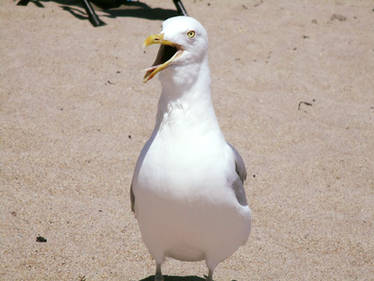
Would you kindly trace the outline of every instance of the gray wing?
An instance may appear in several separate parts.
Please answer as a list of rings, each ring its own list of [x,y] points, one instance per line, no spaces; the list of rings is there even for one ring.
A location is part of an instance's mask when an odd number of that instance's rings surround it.
[[[131,182],[130,191],[130,195],[131,207],[131,211],[135,213],[135,196],[133,190],[133,185]]]
[[[235,158],[235,170],[238,176],[234,182],[232,183],[232,187],[235,193],[237,199],[240,205],[244,206],[248,205],[246,196],[243,184],[246,179],[247,175],[245,164],[242,158],[238,152],[232,145],[228,143],[228,144],[232,150]]]

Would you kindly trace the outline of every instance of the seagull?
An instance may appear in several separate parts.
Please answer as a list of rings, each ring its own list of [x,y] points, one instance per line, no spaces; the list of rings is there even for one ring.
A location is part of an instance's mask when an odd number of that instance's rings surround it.
[[[218,264],[234,253],[239,247],[247,242],[250,233],[251,215],[243,185],[247,175],[244,161],[236,149],[226,141],[218,124],[211,98],[210,87],[210,72],[208,62],[208,38],[206,30],[195,18],[184,16],[170,18],[163,22],[161,33],[149,36],[144,42],[145,47],[156,43],[160,45],[154,64],[145,71],[144,82],[150,81],[157,73],[163,88],[159,100],[155,126],[151,136],[142,149],[136,165],[130,189],[131,207],[137,220],[143,241],[156,263],[155,281],[163,281],[161,266],[167,256],[182,261],[205,261],[209,271],[206,280],[212,281],[214,270]]]

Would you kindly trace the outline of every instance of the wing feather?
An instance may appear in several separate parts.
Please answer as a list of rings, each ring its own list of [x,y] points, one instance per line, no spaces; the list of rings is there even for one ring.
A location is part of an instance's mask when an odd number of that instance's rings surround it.
[[[130,195],[131,207],[131,211],[135,213],[135,196],[133,190],[133,185],[131,182],[130,191]]]
[[[239,153],[232,145],[228,143],[228,144],[232,150],[235,160],[235,171],[238,177],[233,181],[232,186],[231,186],[235,193],[235,195],[240,205],[244,206],[248,205],[247,199],[244,188],[243,184],[246,179],[247,175],[245,164],[242,158]]]

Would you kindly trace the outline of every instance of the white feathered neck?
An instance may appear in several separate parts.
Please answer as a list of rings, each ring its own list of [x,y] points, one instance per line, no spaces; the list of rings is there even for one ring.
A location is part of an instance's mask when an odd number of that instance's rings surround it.
[[[196,129],[204,127],[204,130],[213,130],[217,132],[221,135],[219,126],[217,121],[212,102],[210,88],[210,73],[207,55],[200,62],[192,63],[186,65],[182,64],[177,64],[172,66],[161,73],[159,77],[162,85],[162,92],[159,100],[157,117],[156,122],[156,129],[160,128],[161,130],[165,127],[168,128],[179,127],[178,124],[183,124],[182,130]]]

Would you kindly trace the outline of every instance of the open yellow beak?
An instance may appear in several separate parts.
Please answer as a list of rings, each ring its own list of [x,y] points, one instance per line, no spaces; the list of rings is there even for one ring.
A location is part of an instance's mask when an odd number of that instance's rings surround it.
[[[156,58],[152,66],[146,69],[146,73],[143,81],[144,83],[148,81],[154,77],[157,73],[163,70],[169,66],[173,61],[183,53],[183,51],[180,45],[164,39],[164,34],[154,34],[146,38],[144,42],[144,48],[153,44],[159,44],[161,45]]]

